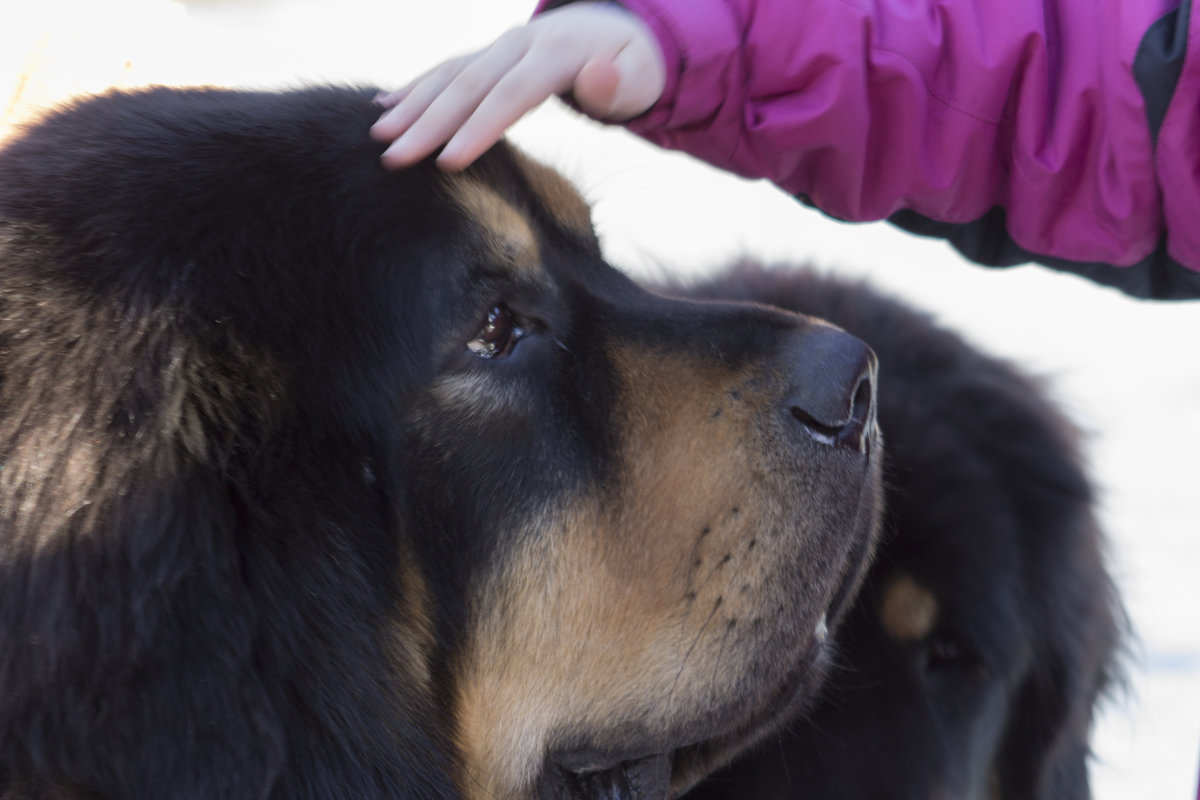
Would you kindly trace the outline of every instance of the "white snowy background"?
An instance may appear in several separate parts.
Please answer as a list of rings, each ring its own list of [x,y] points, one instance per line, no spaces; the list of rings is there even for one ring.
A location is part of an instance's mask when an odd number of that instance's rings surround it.
[[[923,307],[982,346],[1052,380],[1056,397],[1086,432],[1116,574],[1136,630],[1129,695],[1105,706],[1099,723],[1093,772],[1096,800],[1193,800],[1200,749],[1200,333],[1200,303],[1162,304],[1138,302],[1076,278],[1033,267],[997,272],[967,265],[945,244],[911,237],[881,224],[853,226],[831,222],[763,183],[739,180],[640,142],[622,131],[594,125],[552,102],[515,126],[511,138],[576,181],[595,206],[596,223],[610,260],[636,274],[701,273],[745,253],[770,261],[808,263],[841,275],[864,276]],[[396,86],[446,57],[475,49],[528,17],[530,0],[0,0],[0,138],[42,106],[79,92],[152,83],[276,87],[335,82]]]

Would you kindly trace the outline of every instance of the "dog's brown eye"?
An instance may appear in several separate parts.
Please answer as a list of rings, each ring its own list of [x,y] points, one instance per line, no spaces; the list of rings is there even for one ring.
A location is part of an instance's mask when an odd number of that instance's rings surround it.
[[[477,356],[489,359],[500,358],[509,354],[517,342],[525,333],[524,329],[518,325],[509,309],[501,305],[497,305],[490,310],[484,323],[474,339],[467,343],[468,349]]]

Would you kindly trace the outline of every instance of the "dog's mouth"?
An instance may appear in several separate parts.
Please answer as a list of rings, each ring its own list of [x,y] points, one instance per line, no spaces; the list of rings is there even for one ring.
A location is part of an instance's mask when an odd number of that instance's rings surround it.
[[[606,766],[573,767],[574,758],[551,758],[542,781],[541,800],[665,800],[679,796],[760,737],[793,717],[810,699],[817,681],[805,679],[802,686],[793,686],[789,691],[781,691],[779,699],[769,710],[734,731],[664,752],[623,759]]]
[[[678,746],[649,751],[599,752],[593,749],[570,750],[551,754],[545,763],[537,795],[540,800],[663,800],[679,797],[756,741],[798,716],[815,698],[826,673],[831,649],[830,628],[842,615],[854,595],[859,576],[869,558],[874,537],[865,534],[855,542],[845,566],[845,572],[826,610],[813,630],[805,654],[801,656],[769,695],[759,701],[757,710],[745,716],[735,727],[690,739],[686,735]]]
[[[771,688],[752,702],[753,708],[730,710],[727,717],[709,717],[708,723],[676,737],[674,742],[601,752],[590,748],[553,752],[546,758],[537,794],[538,800],[666,800],[682,796],[711,773],[725,765],[756,742],[802,714],[816,698],[827,671],[833,646],[830,630],[835,628],[855,597],[862,576],[871,560],[877,534],[877,509],[864,488],[852,529],[855,533],[842,560],[842,569],[822,614],[793,664]]]
[[[658,800],[668,797],[672,771],[672,758],[670,753],[661,753],[620,762],[608,768],[579,770],[573,770],[552,761],[543,783],[542,800]]]
[[[541,800],[663,800],[678,797],[762,736],[791,719],[811,701],[823,677],[828,648],[826,623],[823,617],[814,631],[809,650],[759,708],[734,729],[669,749],[637,755],[629,753],[604,755],[592,750],[566,752],[553,755],[547,761],[538,795]]]

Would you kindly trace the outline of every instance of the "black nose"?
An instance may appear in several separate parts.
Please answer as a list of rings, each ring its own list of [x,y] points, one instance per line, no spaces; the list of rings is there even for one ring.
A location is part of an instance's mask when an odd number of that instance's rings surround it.
[[[808,436],[825,445],[867,452],[875,426],[876,358],[870,348],[860,340],[833,327],[815,325],[798,334],[792,352],[792,384],[786,400],[787,409]]]

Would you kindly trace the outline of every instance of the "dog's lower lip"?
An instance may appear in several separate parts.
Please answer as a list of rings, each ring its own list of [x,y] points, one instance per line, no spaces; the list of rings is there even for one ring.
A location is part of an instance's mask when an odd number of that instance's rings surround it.
[[[655,800],[666,800],[670,786],[672,753],[667,752],[623,761],[603,769],[572,770],[564,768],[567,776],[553,792],[554,800]]]
[[[793,716],[811,699],[815,683],[811,672],[823,658],[826,644],[815,642],[816,637],[805,655],[798,659],[785,679],[781,681],[769,701],[764,703],[757,713],[738,728],[691,745],[678,748],[672,755],[672,796],[677,797],[686,792],[716,767],[726,762],[731,755],[744,749],[747,742],[757,739],[762,732],[772,730]]]

